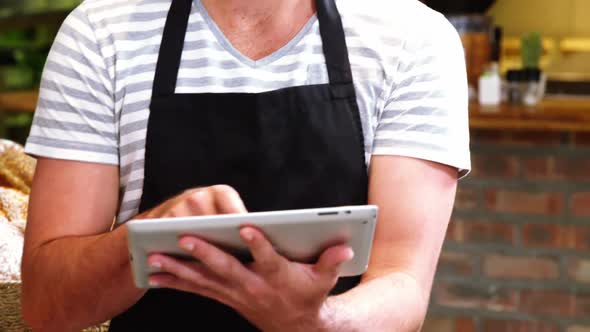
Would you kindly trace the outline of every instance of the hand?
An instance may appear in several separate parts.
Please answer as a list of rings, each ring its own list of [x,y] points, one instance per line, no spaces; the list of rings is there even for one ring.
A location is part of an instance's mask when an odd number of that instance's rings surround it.
[[[327,249],[316,264],[302,264],[289,261],[275,251],[272,245],[261,232],[251,227],[244,227],[239,233],[249,248],[255,261],[247,266],[242,265],[237,259],[203,240],[190,236],[179,239],[179,245],[201,263],[187,263],[164,255],[156,254],[149,256],[148,263],[153,267],[160,269],[161,273],[151,276],[150,283],[157,287],[171,288],[211,298],[232,307],[263,331],[312,331],[325,330],[327,325],[323,310],[328,293],[335,285],[339,276],[339,266],[353,257],[352,248],[345,246],[337,246]],[[213,206],[200,208],[213,212]],[[207,201],[213,205],[214,201]],[[236,202],[230,205],[235,206]]]
[[[238,193],[232,187],[225,185],[217,185],[215,186],[192,189],[187,191],[136,217],[133,219],[142,219],[195,216],[223,214],[248,213]]]

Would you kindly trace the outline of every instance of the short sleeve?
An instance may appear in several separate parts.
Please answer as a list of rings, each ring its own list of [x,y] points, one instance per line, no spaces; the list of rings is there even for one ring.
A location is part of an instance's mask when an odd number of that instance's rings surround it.
[[[398,69],[393,75],[393,84],[377,126],[373,151],[373,155],[398,155],[431,161],[455,167],[459,170],[461,178],[469,172],[471,166],[469,146],[468,97],[467,79],[464,54],[460,38],[456,30],[441,14],[432,15],[433,20],[419,31],[414,31],[406,41],[399,57]]]
[[[82,7],[78,7],[68,17],[63,24],[50,51],[42,76],[39,99],[31,131],[24,150],[31,155],[50,158],[117,165],[119,161],[118,154],[118,134],[114,102],[114,85],[93,28]]]

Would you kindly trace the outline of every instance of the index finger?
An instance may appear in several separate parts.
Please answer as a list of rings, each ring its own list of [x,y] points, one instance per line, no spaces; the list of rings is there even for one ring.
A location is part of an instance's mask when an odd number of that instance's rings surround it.
[[[216,209],[218,214],[236,214],[247,213],[246,208],[239,194],[235,189],[230,186],[224,185],[218,185],[210,188],[215,198],[214,200]]]

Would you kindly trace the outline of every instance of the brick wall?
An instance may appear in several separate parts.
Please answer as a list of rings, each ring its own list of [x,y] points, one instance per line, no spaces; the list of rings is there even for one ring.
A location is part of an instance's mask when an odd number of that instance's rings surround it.
[[[473,171],[470,177],[460,183],[455,212],[449,228],[433,291],[428,319],[423,332],[590,332],[590,135],[580,134],[484,131],[474,131],[472,135]]]

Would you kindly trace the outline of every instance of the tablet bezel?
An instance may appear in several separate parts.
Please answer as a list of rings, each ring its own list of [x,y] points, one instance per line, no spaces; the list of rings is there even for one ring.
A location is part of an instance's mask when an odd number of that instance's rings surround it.
[[[178,247],[178,238],[184,235],[194,234],[223,248],[243,259],[247,257],[247,248],[239,236],[239,229],[244,226],[254,226],[266,234],[281,254],[301,262],[311,263],[318,253],[330,245],[344,243],[351,246],[355,254],[354,259],[341,266],[341,276],[354,276],[363,274],[367,270],[377,221],[378,208],[372,205],[277,211],[242,214],[132,220],[126,224],[128,231],[128,244],[135,284],[140,288],[149,288],[148,279],[150,274],[156,271],[147,266],[148,253],[158,252],[178,257],[187,257],[185,253]]]

